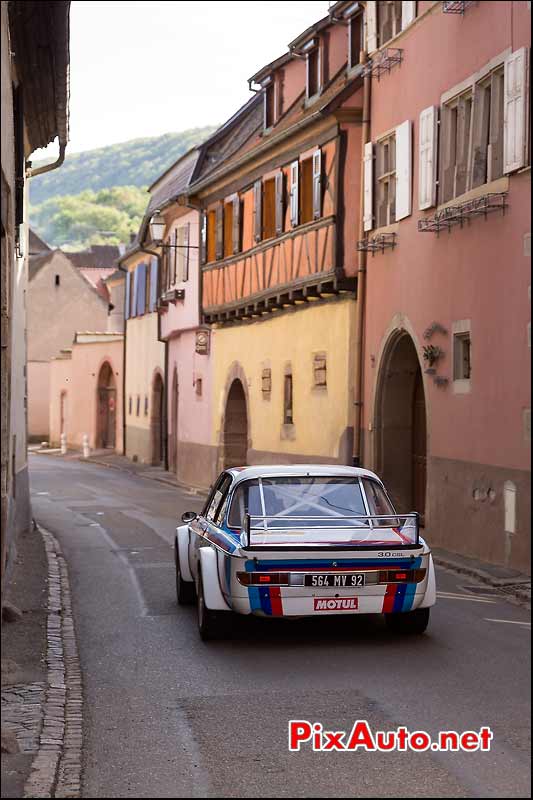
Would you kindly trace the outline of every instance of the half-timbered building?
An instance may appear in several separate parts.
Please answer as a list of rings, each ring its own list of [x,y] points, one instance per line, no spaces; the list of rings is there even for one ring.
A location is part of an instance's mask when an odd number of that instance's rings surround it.
[[[345,463],[351,461],[353,422],[351,347],[357,279],[357,225],[360,190],[362,99],[362,67],[360,63],[362,11],[359,3],[340,3],[337,15],[327,16],[294,40],[286,53],[257,72],[248,82],[255,96],[203,145],[188,196],[202,211],[202,307],[205,321],[213,328],[213,449],[218,465],[316,460]]]

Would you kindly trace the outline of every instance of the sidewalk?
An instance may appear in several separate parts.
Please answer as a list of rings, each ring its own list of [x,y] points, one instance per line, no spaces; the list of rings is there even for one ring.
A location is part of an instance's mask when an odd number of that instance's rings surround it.
[[[529,607],[531,599],[531,577],[512,569],[487,563],[440,548],[434,548],[432,551],[436,565],[473,579],[485,585],[481,590],[501,593],[513,602]],[[166,471],[162,468],[133,462],[124,456],[104,450],[93,451],[90,457],[85,460],[77,450],[62,456],[59,450],[41,450],[33,448],[33,452],[61,458],[65,460],[78,460],[94,463],[144,478],[168,484],[202,497],[208,496],[206,490],[196,487],[187,486],[178,482],[174,473]]]
[[[2,797],[23,797],[25,784],[30,774],[33,760],[39,749],[39,738],[42,726],[42,709],[46,686],[47,673],[45,660],[47,639],[46,635],[47,617],[47,560],[42,538],[38,531],[33,529],[21,534],[17,542],[17,557],[3,603],[9,602],[21,612],[22,616],[14,622],[3,621],[1,638],[2,650],[1,697],[2,731],[1,788]],[[4,753],[4,747],[10,751]]]

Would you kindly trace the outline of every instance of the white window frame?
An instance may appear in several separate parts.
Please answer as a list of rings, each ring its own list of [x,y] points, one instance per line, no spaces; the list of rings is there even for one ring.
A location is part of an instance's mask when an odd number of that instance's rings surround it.
[[[458,320],[452,324],[452,364],[453,390],[454,394],[468,394],[471,390],[471,377],[467,378],[456,378],[456,363],[459,356],[457,349],[458,343],[458,339],[463,335],[468,334],[470,342],[470,365],[472,370],[472,348],[471,323],[470,319]]]

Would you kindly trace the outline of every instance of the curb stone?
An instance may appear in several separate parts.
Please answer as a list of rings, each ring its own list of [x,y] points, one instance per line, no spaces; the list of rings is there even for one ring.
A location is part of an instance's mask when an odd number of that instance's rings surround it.
[[[44,542],[48,565],[48,608],[47,631],[47,684],[45,692],[44,711],[38,751],[32,765],[31,773],[24,787],[24,798],[79,798],[81,793],[82,737],[82,679],[72,612],[68,568],[57,539],[47,530],[37,526]]]

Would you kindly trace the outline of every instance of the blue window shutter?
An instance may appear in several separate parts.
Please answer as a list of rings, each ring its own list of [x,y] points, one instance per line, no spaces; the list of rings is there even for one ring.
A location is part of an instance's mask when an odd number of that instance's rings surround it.
[[[127,321],[130,315],[130,290],[131,278],[131,274],[129,271],[126,273],[125,290],[124,317]]]
[[[151,261],[150,293],[150,312],[154,311],[157,302],[158,284],[158,266],[159,262],[158,258],[154,257]]]
[[[141,263],[138,267],[138,303],[137,314],[140,316],[145,313],[146,299],[145,295],[146,285],[146,263]]]
[[[131,310],[131,316],[133,317],[137,316],[138,300],[138,268],[136,267],[133,271],[133,302]]]

